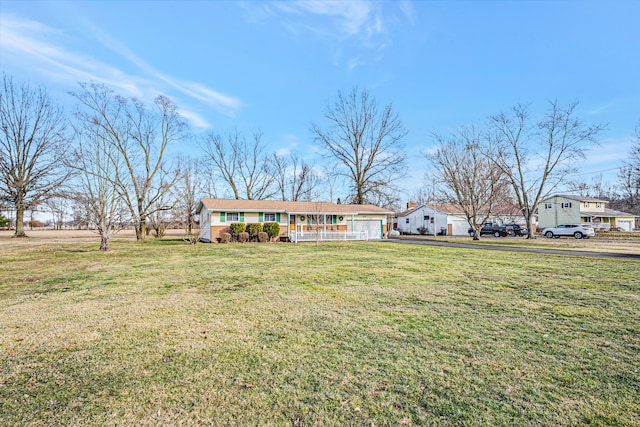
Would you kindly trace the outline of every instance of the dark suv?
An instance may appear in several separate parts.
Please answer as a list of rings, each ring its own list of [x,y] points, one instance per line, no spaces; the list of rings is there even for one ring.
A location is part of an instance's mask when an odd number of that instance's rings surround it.
[[[519,236],[524,236],[528,235],[528,228],[525,226],[518,224],[505,224],[504,226],[507,232],[512,235]]]
[[[504,237],[510,234],[509,233],[508,230],[503,226],[491,223],[485,223],[480,230],[480,235],[492,235],[496,237]],[[471,237],[473,237],[475,233],[473,228],[468,228],[468,232]]]

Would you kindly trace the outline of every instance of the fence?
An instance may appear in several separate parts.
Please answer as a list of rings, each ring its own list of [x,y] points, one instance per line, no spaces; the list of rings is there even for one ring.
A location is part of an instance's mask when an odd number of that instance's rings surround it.
[[[292,242],[329,241],[339,241],[368,240],[368,231],[324,231],[322,230],[318,231],[313,230],[305,232],[299,231],[292,232],[290,237]]]

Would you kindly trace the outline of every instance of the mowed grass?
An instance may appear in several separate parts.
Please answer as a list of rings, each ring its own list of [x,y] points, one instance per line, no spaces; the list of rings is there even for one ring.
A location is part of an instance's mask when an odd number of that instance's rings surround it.
[[[152,241],[142,244],[122,240],[113,242],[113,251],[102,255],[93,243],[15,244],[0,246],[0,425],[204,425],[317,426],[472,425],[511,426],[640,425],[640,262],[551,256],[380,243],[231,245],[187,245],[178,241]]]

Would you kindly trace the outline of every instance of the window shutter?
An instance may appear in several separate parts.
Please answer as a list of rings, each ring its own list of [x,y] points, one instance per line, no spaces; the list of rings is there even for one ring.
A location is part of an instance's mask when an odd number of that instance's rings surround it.
[[[225,222],[226,218],[225,217],[225,212],[220,212],[220,222]]]
[[[259,212],[259,216],[258,220],[261,224],[264,220],[264,214],[263,212]]]
[[[337,217],[338,216],[334,215],[332,217],[332,224],[337,224]]]
[[[276,222],[279,223],[280,223],[281,219],[281,215],[280,213],[276,213]]]
[[[240,220],[239,218],[239,220],[240,222],[244,222],[244,212],[240,212],[239,215]]]

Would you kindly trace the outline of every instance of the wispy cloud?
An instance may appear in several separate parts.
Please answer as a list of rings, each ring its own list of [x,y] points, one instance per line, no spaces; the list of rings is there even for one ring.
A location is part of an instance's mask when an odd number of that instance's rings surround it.
[[[130,95],[139,97],[143,94],[138,88],[140,84],[113,67],[95,60],[89,56],[70,51],[61,46],[66,41],[64,34],[60,31],[46,26],[40,23],[2,15],[0,19],[0,49],[2,53],[2,62],[9,66],[11,62],[20,63],[26,68],[38,70],[62,83],[72,85],[79,81],[86,81],[90,80],[106,84]]]
[[[296,36],[305,33],[309,33],[321,40],[335,45],[335,51],[331,56],[335,65],[345,67],[352,70],[360,66],[380,61],[380,51],[392,44],[392,38],[385,19],[385,3],[355,0],[350,1],[317,0],[313,1],[299,1],[273,2],[264,6],[265,11]],[[408,19],[407,13],[412,13],[409,5],[402,5],[401,15]],[[397,7],[393,1],[389,7]],[[353,52],[344,53],[344,50],[352,50]]]
[[[139,75],[127,73],[111,65],[98,60],[91,55],[66,48],[75,41],[59,29],[49,27],[36,21],[22,19],[14,16],[0,15],[0,57],[4,65],[23,68],[38,72],[48,78],[71,88],[78,82],[91,81],[106,84],[122,94],[148,100],[156,96],[159,88],[167,91],[167,95],[185,96],[206,105],[227,116],[234,116],[244,105],[239,99],[213,90],[199,83],[179,80],[171,77],[154,68],[124,45],[93,24],[87,21],[82,22],[89,32],[104,46],[139,69]],[[184,107],[181,114],[197,127],[208,127],[208,123],[201,116]]]
[[[278,2],[274,3],[274,8],[286,14],[301,18],[308,15],[329,19],[333,25],[326,27],[326,22],[322,22],[317,25],[309,25],[308,23],[298,22],[298,26],[306,27],[311,29],[315,29],[316,33],[332,37],[344,37],[353,36],[361,34],[370,35],[375,32],[381,30],[380,21],[374,14],[375,4],[370,2],[362,1],[348,1],[344,2],[315,0],[317,1],[304,1]]]
[[[136,66],[154,80],[162,82],[177,90],[183,94],[205,103],[214,108],[220,112],[230,115],[234,114],[244,105],[239,99],[217,92],[198,83],[185,81],[173,78],[161,72],[149,64],[123,44],[116,39],[112,37],[98,26],[92,23],[87,21],[85,25],[101,44]]]
[[[192,126],[199,129],[207,129],[211,128],[211,124],[204,118],[200,115],[190,110],[179,109],[179,114],[192,124]]]

